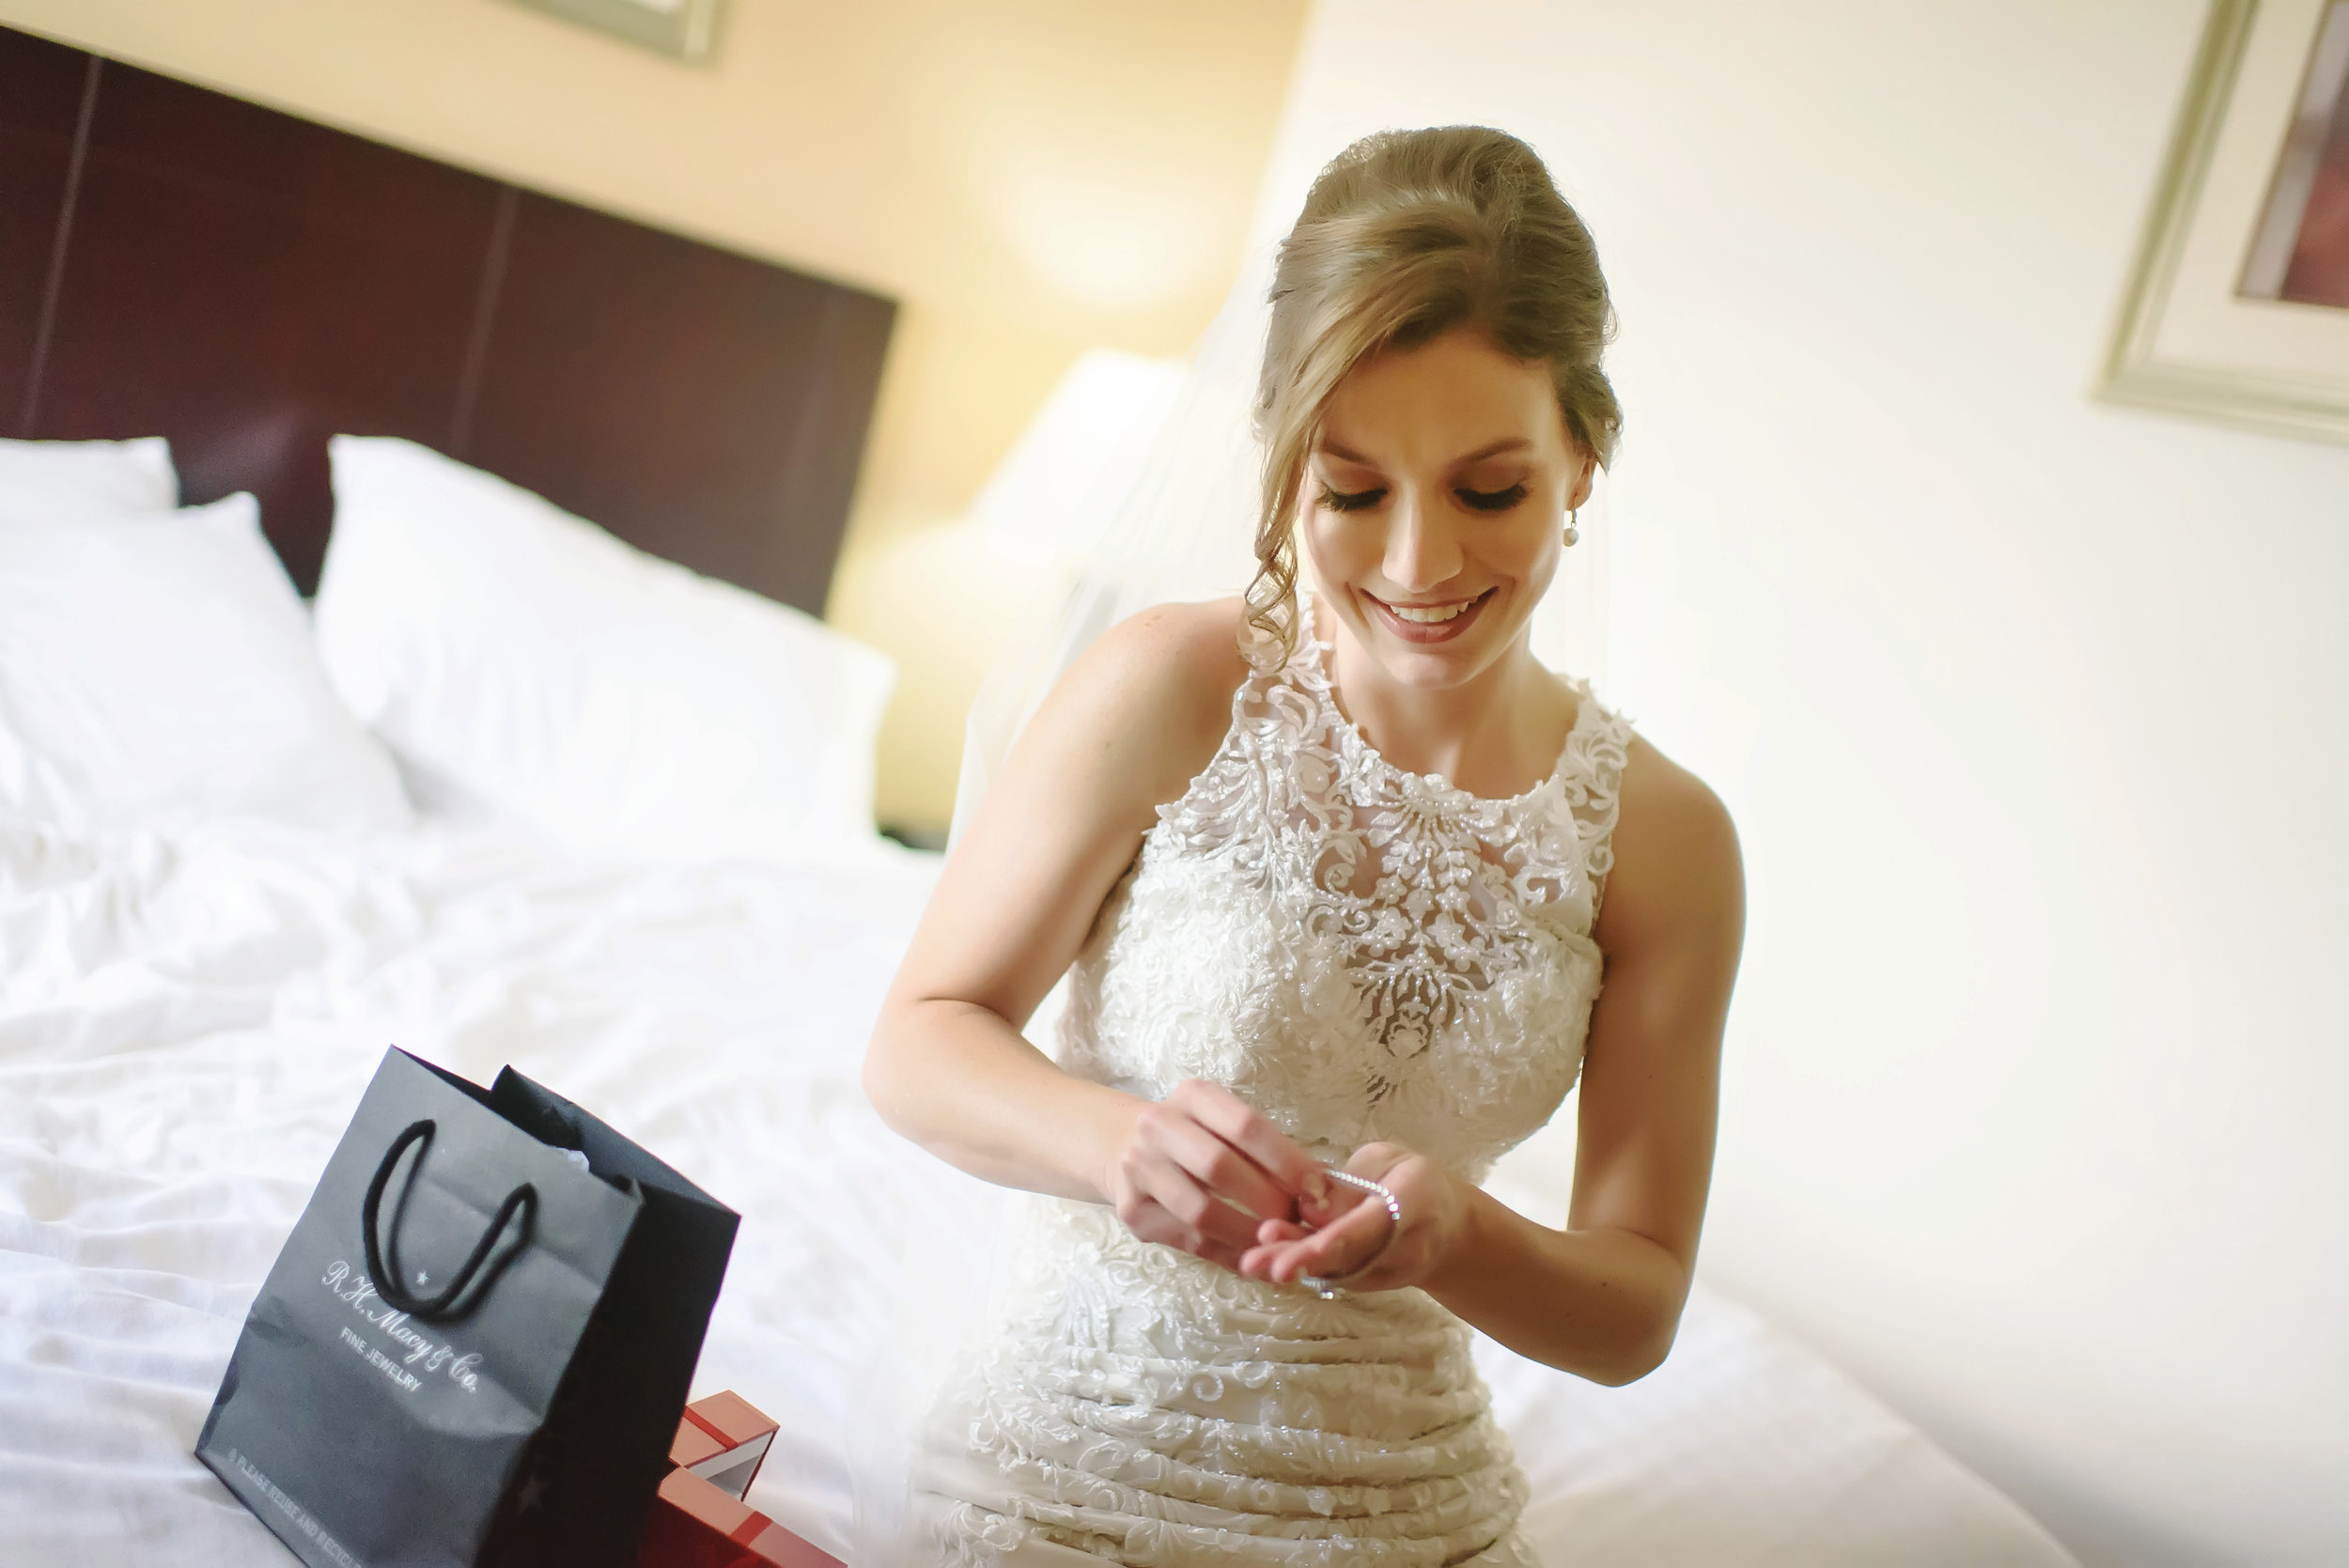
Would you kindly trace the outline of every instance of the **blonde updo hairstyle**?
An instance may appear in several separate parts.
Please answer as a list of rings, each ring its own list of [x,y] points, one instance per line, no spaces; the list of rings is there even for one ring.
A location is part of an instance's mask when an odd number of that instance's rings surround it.
[[[1460,126],[1376,133],[1348,146],[1315,179],[1296,225],[1280,246],[1270,296],[1271,317],[1254,406],[1254,428],[1263,446],[1262,505],[1255,543],[1258,571],[1246,595],[1246,621],[1287,649],[1294,648],[1298,563],[1293,520],[1309,455],[1329,396],[1359,362],[1384,349],[1415,348],[1459,327],[1471,327],[1514,359],[1548,365],[1567,435],[1603,466],[1611,459],[1623,416],[1599,361],[1615,321],[1592,239],[1530,146],[1497,129]]]

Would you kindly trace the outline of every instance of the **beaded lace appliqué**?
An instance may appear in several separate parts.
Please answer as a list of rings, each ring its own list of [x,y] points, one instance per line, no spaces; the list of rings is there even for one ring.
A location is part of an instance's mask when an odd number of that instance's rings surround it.
[[[1553,772],[1527,793],[1495,800],[1391,765],[1343,716],[1317,645],[1306,637],[1287,661],[1256,670],[1234,695],[1234,723],[1222,747],[1153,831],[1072,973],[1075,1004],[1064,1027],[1064,1062],[1110,1081],[1153,1086],[1159,1094],[1190,1076],[1229,1083],[1295,1135],[1346,1151],[1375,1137],[1403,1141],[1478,1179],[1494,1157],[1540,1126],[1572,1085],[1602,959],[1590,936],[1605,875],[1629,730],[1578,683],[1578,715]]]

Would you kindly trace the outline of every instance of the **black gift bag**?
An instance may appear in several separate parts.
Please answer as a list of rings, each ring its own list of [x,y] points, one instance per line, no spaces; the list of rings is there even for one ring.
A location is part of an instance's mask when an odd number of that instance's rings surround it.
[[[736,1215],[595,1118],[506,1067],[488,1092],[396,1048],[389,1050],[251,1311],[197,1445],[196,1455],[311,1568],[452,1568],[480,1564],[626,1564],[660,1480],[739,1222]]]

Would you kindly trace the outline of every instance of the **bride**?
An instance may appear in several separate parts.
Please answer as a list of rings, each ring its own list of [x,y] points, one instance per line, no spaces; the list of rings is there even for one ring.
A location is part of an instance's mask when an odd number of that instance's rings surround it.
[[[1666,1357],[1689,1285],[1711,1170],[1720,1041],[1742,935],[1742,878],[1734,828],[1714,795],[1531,652],[1528,619],[1557,570],[1621,415],[1599,362],[1610,309],[1590,237],[1530,147],[1499,131],[1449,128],[1367,137],[1322,172],[1279,256],[1255,412],[1266,453],[1256,581],[1243,599],[1147,610],[1112,629],[1066,674],[1022,735],[947,865],[876,1027],[863,1079],[889,1125],[974,1176],[1041,1194],[1016,1246],[1008,1321],[944,1410],[921,1483],[938,1504],[941,1557],[985,1563],[1532,1565],[1517,1522],[1527,1487],[1470,1361],[1470,1327],[1537,1359],[1610,1385],[1640,1378]],[[1479,1190],[1493,1159],[1548,1121],[1579,1077],[1579,1145],[1567,1228],[1534,1223]],[[1065,971],[1071,985],[1056,1063],[1019,1031]]]

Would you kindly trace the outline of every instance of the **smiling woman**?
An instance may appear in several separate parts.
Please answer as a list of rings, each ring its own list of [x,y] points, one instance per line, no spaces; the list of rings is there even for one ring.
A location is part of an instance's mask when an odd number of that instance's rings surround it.
[[[1712,1157],[1719,1041],[1743,927],[1735,836],[1714,797],[1531,653],[1529,627],[1619,421],[1599,361],[1608,300],[1587,236],[1528,147],[1500,132],[1456,128],[1369,138],[1326,170],[1280,256],[1257,415],[1266,448],[1257,579],[1247,598],[1161,607],[1117,625],[1068,670],[1018,741],[950,859],[873,1034],[864,1083],[889,1124],[970,1173],[1040,1195],[1005,1259],[1014,1281],[990,1356],[940,1405],[923,1476],[938,1537],[914,1556],[972,1563],[1531,1565],[1526,1484],[1470,1359],[1471,1326],[1524,1355],[1609,1384],[1639,1379],[1665,1358],[1688,1294]],[[1478,1188],[1495,1158],[1549,1119],[1582,1079],[1575,1203],[1564,1230],[1529,1221]],[[1055,1062],[1019,1033],[1064,972],[1071,987]]]
[[[1475,128],[1367,136],[1339,156],[1314,184],[1295,229],[1284,243],[1272,293],[1275,306],[1256,392],[1256,425],[1265,448],[1263,493],[1256,544],[1260,571],[1248,596],[1253,623],[1280,637],[1297,563],[1292,516],[1315,442],[1329,450],[1328,416],[1342,383],[1371,364],[1467,325],[1518,375],[1548,381],[1553,411],[1500,438],[1539,447],[1553,426],[1582,465],[1569,511],[1587,498],[1590,469],[1610,460],[1622,422],[1620,406],[1599,362],[1614,320],[1591,236],[1530,147],[1511,137]],[[1453,200],[1428,201],[1430,193],[1456,183]],[[1460,367],[1453,356],[1438,371]]]

